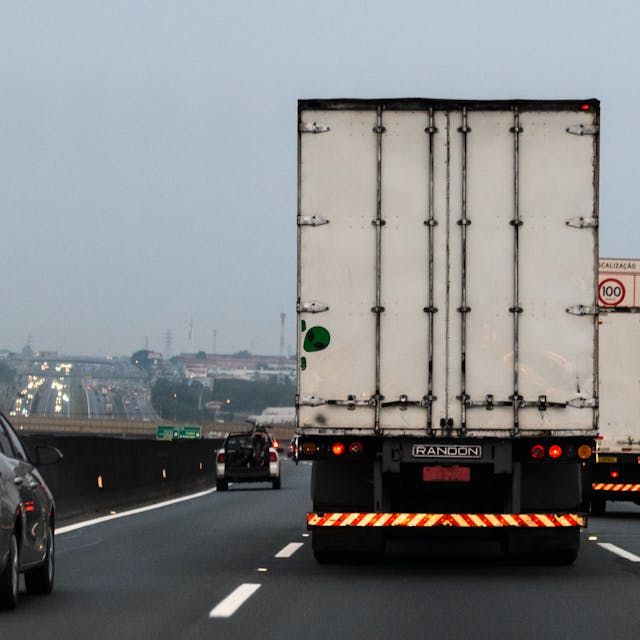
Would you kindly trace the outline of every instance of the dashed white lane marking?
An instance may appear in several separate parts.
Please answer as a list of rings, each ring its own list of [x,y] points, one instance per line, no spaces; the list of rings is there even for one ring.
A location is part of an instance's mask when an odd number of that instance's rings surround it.
[[[289,543],[275,555],[275,558],[288,558],[292,556],[299,548],[303,546],[303,543],[295,542],[297,543]]]
[[[209,614],[209,618],[227,618],[231,616],[260,588],[261,584],[249,583],[245,583],[238,587],[230,594],[212,609]]]
[[[68,525],[56,528],[55,534],[57,535],[66,533],[112,520],[126,517],[169,506],[175,504],[195,499],[209,494],[217,490],[214,488],[207,490],[173,499],[118,513],[103,516],[89,520]]]
[[[640,562],[640,557],[617,546],[613,544],[609,543],[598,543],[598,545],[607,550],[619,556],[632,562]]]

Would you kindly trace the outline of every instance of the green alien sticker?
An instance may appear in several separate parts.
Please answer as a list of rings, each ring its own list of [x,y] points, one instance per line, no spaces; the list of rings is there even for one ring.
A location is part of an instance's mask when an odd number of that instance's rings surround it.
[[[324,350],[329,346],[330,340],[330,334],[328,330],[321,326],[314,326],[309,329],[306,334],[304,339],[303,348],[306,352],[315,352]]]
[[[301,328],[302,332],[306,332],[303,343],[303,348],[305,352],[310,353],[321,351],[325,349],[329,346],[331,338],[330,333],[325,327],[319,326],[314,326],[308,329],[306,323],[303,319],[301,322]],[[303,356],[300,360],[300,367],[303,372],[307,367],[307,358]]]

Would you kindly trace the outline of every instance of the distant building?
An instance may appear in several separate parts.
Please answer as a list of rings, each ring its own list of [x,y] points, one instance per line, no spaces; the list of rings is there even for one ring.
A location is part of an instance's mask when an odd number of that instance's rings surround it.
[[[205,356],[194,354],[182,354],[176,357],[176,362],[184,378],[191,380],[197,380],[205,384],[207,380],[224,378],[267,381],[271,379],[283,381],[294,381],[296,374],[296,366],[294,361],[288,359],[284,361],[278,356],[255,355],[243,353],[234,355],[216,354],[205,354]]]

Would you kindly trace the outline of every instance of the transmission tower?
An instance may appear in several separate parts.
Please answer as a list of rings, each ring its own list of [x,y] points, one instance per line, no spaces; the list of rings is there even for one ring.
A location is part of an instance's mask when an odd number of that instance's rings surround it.
[[[280,349],[279,354],[281,363],[285,362],[284,361],[285,345],[285,325],[286,315],[283,311],[280,314],[281,331],[280,332]]]
[[[172,352],[172,344],[173,340],[172,333],[170,329],[168,329],[165,335],[165,359],[170,359]]]

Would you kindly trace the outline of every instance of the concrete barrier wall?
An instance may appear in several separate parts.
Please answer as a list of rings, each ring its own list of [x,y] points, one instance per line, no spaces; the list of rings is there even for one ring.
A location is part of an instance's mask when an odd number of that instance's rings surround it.
[[[88,515],[105,512],[190,490],[204,489],[215,485],[215,454],[221,443],[222,439],[186,440],[167,442],[144,439],[126,439],[109,437],[32,434],[22,434],[22,439],[28,450],[40,444],[58,447],[65,458],[58,464],[40,467],[39,470],[54,495],[58,520],[82,514]]]
[[[186,423],[176,423],[169,421],[162,421],[158,422],[112,418],[71,418],[40,416],[15,416],[10,419],[15,429],[21,434],[47,433],[54,434],[83,435],[108,435],[128,437],[132,436],[149,438],[154,439],[157,424],[184,426]],[[189,423],[201,427],[203,436],[210,434],[222,436],[228,432],[235,432],[246,431],[252,427],[247,422],[225,423],[195,423]],[[272,425],[267,427],[268,432],[286,443],[293,435],[295,430],[293,426],[281,425]]]

